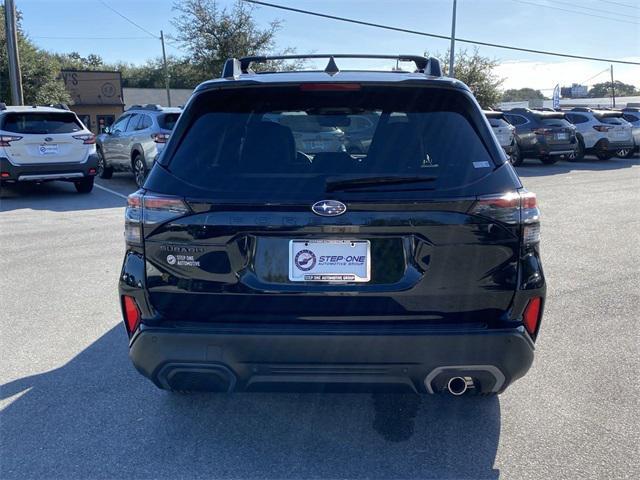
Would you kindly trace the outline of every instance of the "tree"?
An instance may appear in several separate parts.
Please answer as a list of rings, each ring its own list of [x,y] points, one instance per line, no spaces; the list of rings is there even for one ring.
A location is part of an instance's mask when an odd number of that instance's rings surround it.
[[[501,94],[499,89],[504,80],[498,77],[494,71],[498,64],[497,60],[480,55],[477,47],[470,53],[465,49],[456,53],[454,69],[455,78],[463,82],[469,87],[480,104],[483,108],[487,108],[497,106],[501,99]],[[448,74],[449,52],[447,52],[443,55],[437,54],[435,55],[440,60],[444,75]]]
[[[175,2],[173,8],[180,13],[172,22],[179,34],[173,38],[190,54],[192,64],[200,74],[201,80],[219,76],[227,58],[269,54],[275,47],[275,35],[280,28],[281,21],[273,19],[265,29],[260,29],[253,17],[254,6],[239,0],[230,8],[220,8],[216,0],[186,0]],[[275,62],[269,68],[278,70],[296,68],[300,63]],[[265,65],[256,65],[256,69],[263,69]],[[291,53],[293,49],[285,49],[284,53]]]
[[[588,92],[588,97],[592,98],[609,97],[612,95],[611,82],[603,82],[594,85]],[[633,85],[624,83],[620,81],[615,81],[614,84],[616,96],[629,96],[640,95],[640,91]]]
[[[59,77],[60,65],[56,59],[47,52],[36,47],[24,34],[21,27],[21,17],[18,11],[18,23],[17,27],[18,39],[18,48],[20,59],[24,102],[28,105],[62,103],[70,102],[70,97]],[[0,4],[0,101],[9,104],[11,98],[9,80],[8,53],[7,49],[4,11],[4,4]]]
[[[545,97],[540,90],[535,90],[531,88],[522,88],[518,89],[509,89],[504,91],[502,95],[502,102],[515,102],[519,101],[540,100],[544,100]]]

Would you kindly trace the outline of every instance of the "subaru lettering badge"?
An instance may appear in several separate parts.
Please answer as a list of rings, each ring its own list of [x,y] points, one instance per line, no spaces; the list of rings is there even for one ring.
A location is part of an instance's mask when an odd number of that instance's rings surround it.
[[[337,216],[342,214],[346,212],[346,206],[341,202],[334,200],[323,200],[313,204],[311,208],[314,213],[321,216]]]

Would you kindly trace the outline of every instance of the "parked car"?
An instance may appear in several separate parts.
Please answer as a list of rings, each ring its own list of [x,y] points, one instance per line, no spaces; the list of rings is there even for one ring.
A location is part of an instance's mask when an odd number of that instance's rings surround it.
[[[342,71],[340,76],[333,56],[325,71],[254,73],[251,63],[267,61],[274,57],[251,57],[226,61],[222,78],[205,82],[196,88],[163,153],[141,189],[129,196],[125,216],[126,251],[119,279],[119,293],[131,358],[138,371],[167,390],[256,391],[275,388],[384,389],[428,393],[500,393],[529,370],[544,306],[546,285],[539,254],[539,212],[534,194],[526,191],[495,138],[468,86],[442,75],[437,59],[383,56],[415,61],[417,72]],[[273,121],[273,116],[294,112],[313,114],[317,133],[327,126],[341,127],[361,116],[379,112],[379,121],[366,155],[338,151],[313,154],[314,145],[296,145],[291,127]]]
[[[350,121],[348,125],[339,127],[344,131],[346,148],[349,153],[357,155],[360,154],[366,154],[370,146],[381,115],[377,112],[366,115],[354,115],[350,117]]]
[[[270,119],[291,129],[293,135],[297,150],[306,152],[311,155],[319,153],[346,151],[344,134],[341,129],[334,126],[324,126],[318,124],[318,118],[313,115],[309,115],[305,112],[290,112],[282,114],[276,113],[270,115]]]
[[[635,144],[634,149],[627,151],[624,149],[618,151],[617,156],[621,157],[628,158],[632,157],[634,153],[640,151],[640,108],[632,107],[627,107],[622,110],[622,118],[631,124],[632,128],[632,133]]]
[[[516,139],[522,158],[532,157],[540,159],[545,164],[554,164],[561,157],[572,161],[576,160],[579,154],[575,128],[565,119],[564,113],[558,112],[537,111],[526,108],[515,108],[503,113],[505,117],[516,129]]]
[[[515,136],[515,127],[508,122],[505,117],[502,111],[484,111],[485,116],[486,116],[499,143],[507,155],[511,163],[515,166],[521,165],[523,160]]]
[[[10,106],[0,103],[0,183],[31,182],[44,182],[56,180],[72,182],[79,193],[88,193],[92,190],[98,163],[95,145],[95,137],[66,106],[53,107],[31,106]]]
[[[634,146],[631,126],[622,117],[622,112],[611,110],[595,110],[584,107],[578,107],[566,112],[567,119],[576,126],[580,152],[579,156],[589,153],[595,154],[600,160],[607,160],[621,150],[633,150]]]
[[[125,111],[110,127],[106,127],[104,132],[97,137],[97,151],[99,158],[99,174],[101,178],[110,179],[115,171],[133,171],[137,186],[142,186],[146,177],[156,158],[162,151],[181,112],[181,109],[148,104],[143,106],[135,105]]]

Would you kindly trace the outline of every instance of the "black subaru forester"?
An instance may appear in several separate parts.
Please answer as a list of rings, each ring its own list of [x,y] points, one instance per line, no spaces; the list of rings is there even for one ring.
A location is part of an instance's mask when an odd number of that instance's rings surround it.
[[[133,365],[160,388],[176,391],[348,390],[498,394],[529,370],[543,310],[546,287],[539,254],[539,214],[535,195],[524,189],[468,87],[454,79],[442,77],[438,60],[415,56],[312,55],[306,57],[330,59],[325,71],[253,72],[250,65],[284,57],[251,57],[227,60],[222,78],[200,84],[187,104],[162,155],[153,168],[143,188],[129,196],[126,212],[126,253],[118,287]],[[389,58],[416,63],[415,72],[340,71],[335,59],[345,57]],[[356,153],[346,148],[352,134],[365,147]]]

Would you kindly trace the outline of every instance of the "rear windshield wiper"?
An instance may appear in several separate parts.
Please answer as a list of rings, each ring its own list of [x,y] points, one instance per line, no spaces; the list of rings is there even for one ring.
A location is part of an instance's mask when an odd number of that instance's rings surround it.
[[[330,178],[326,180],[326,191],[329,192],[340,190],[382,185],[392,185],[418,183],[435,181],[438,177],[434,176],[415,175],[411,176],[375,176],[346,178],[342,177],[334,180]]]

